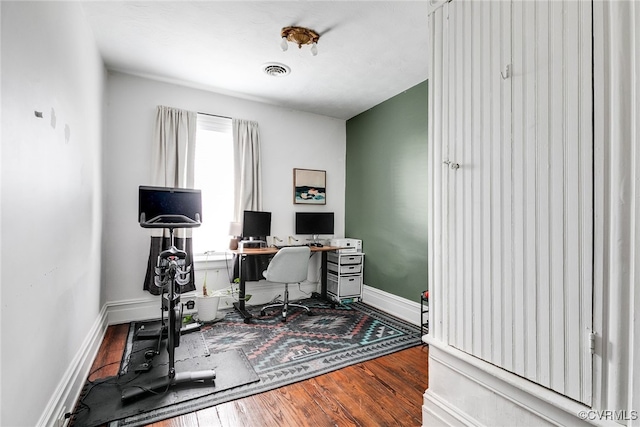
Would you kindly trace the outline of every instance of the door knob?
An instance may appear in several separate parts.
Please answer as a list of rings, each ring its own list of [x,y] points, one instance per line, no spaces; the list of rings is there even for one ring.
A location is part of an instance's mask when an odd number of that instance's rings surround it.
[[[457,163],[450,162],[449,160],[446,160],[442,162],[450,167],[450,168],[455,170],[460,168],[460,165]]]

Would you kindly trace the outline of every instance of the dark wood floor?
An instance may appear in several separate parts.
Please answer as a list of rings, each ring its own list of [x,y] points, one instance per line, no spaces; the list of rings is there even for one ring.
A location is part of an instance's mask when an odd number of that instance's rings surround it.
[[[157,427],[269,426],[421,426],[421,416],[422,396],[428,385],[428,347],[418,346],[369,361],[350,366],[321,376],[266,392],[152,424]],[[128,331],[128,325],[117,325],[109,327],[92,368],[91,380],[117,374]]]

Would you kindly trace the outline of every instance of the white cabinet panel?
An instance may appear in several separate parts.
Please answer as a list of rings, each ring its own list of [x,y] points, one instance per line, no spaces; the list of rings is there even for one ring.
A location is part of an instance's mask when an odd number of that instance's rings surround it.
[[[592,323],[593,181],[591,15],[591,2],[561,1],[514,2],[453,0],[429,15],[433,45],[430,87],[430,245],[431,335],[461,350],[581,402],[590,403],[592,369],[588,338]]]

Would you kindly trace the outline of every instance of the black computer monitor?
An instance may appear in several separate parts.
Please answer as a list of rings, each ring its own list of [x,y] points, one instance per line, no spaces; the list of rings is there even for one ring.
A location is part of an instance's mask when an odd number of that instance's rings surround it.
[[[147,227],[161,226],[164,224],[182,224],[189,227],[198,226],[202,220],[201,195],[201,190],[193,189],[163,187],[139,186],[139,210],[138,217],[140,225]]]
[[[334,235],[334,212],[296,212],[295,217],[295,234],[300,235],[312,235],[317,237],[319,235]]]
[[[243,216],[242,236],[244,239],[261,238],[265,238],[271,234],[271,212],[253,211],[246,211],[245,209]]]

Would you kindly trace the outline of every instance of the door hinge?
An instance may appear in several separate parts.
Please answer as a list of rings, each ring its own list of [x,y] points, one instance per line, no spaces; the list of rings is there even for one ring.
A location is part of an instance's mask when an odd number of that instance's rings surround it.
[[[595,349],[596,335],[595,331],[590,331],[589,334],[589,346],[591,354],[595,354]]]

